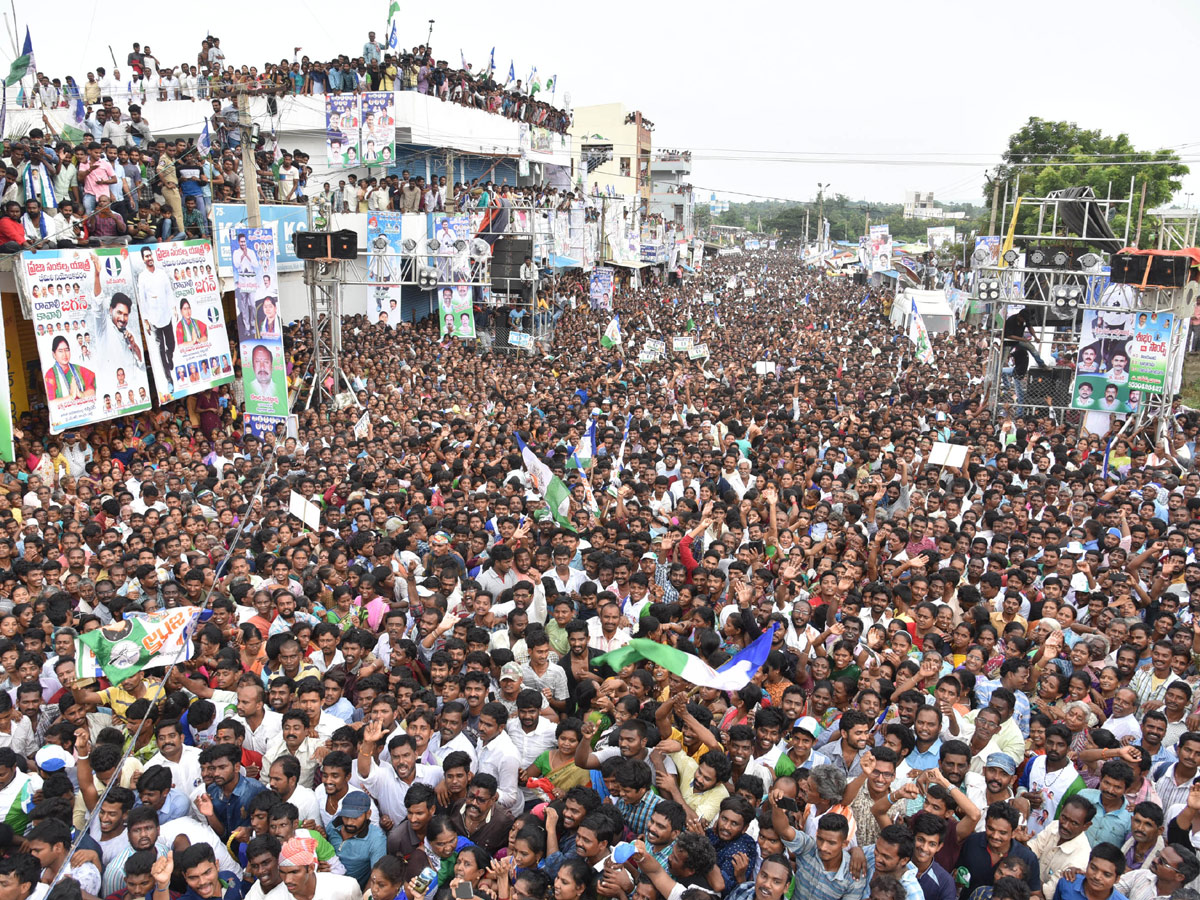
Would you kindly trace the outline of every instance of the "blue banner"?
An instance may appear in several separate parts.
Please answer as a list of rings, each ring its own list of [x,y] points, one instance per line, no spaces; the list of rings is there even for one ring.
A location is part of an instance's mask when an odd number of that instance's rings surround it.
[[[303,261],[295,256],[292,241],[294,233],[298,230],[307,230],[307,216],[306,207],[299,205],[283,205],[265,204],[259,207],[264,228],[274,225],[276,245],[277,272],[303,271]],[[222,277],[233,276],[231,261],[231,247],[237,228],[248,228],[246,206],[242,204],[214,204],[214,231],[213,246],[217,253],[218,271]]]

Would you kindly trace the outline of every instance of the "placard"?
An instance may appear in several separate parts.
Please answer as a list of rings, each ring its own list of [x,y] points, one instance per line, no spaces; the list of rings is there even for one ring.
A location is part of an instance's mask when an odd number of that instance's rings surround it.
[[[941,442],[933,442],[927,464],[931,466],[947,466],[961,468],[966,462],[968,450],[968,446]]]
[[[699,343],[690,348],[688,352],[689,359],[699,359],[707,357],[709,353],[706,343]]]
[[[314,531],[319,530],[321,509],[317,504],[308,500],[296,491],[291,491],[289,497],[289,513],[297,518],[308,528]]]
[[[674,336],[672,339],[672,350],[675,352],[685,352],[691,349],[694,343],[694,338],[690,335]]]
[[[533,347],[533,337],[530,333],[513,330],[509,331],[509,345],[526,350]]]
[[[281,328],[272,329],[269,317],[272,307],[278,308],[277,272],[273,229],[268,228],[246,229],[236,229],[231,257],[235,273],[235,305],[237,309],[245,409],[249,429],[268,427],[273,430],[275,424],[286,421],[288,406],[285,359]]]

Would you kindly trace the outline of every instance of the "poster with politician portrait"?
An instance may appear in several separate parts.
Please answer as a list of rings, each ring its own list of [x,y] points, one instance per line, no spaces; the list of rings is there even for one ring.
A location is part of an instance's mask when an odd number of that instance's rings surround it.
[[[131,254],[149,364],[160,403],[170,402],[233,381],[233,368],[214,257],[210,243],[204,239],[142,245]]]
[[[359,95],[355,94],[325,94],[327,157],[327,163],[333,171],[361,166],[359,145],[360,125]]]
[[[22,254],[19,269],[21,288],[30,304],[52,431],[58,433],[69,428],[139,412],[151,407],[151,401],[136,284],[127,247],[86,250],[46,250]]]
[[[361,93],[361,108],[362,120],[360,134],[360,160],[362,165],[389,167],[395,160],[395,94],[390,91]]]
[[[282,329],[278,314],[277,274],[274,232],[268,228],[241,228],[234,231],[234,266],[238,267],[240,258],[253,259],[253,268],[247,261],[242,267],[247,278],[238,282],[235,297],[239,291],[244,291],[248,298],[238,306],[253,314],[252,326],[241,331],[240,352],[247,424],[248,429],[259,433],[256,422],[271,428],[276,421],[285,421],[288,411],[288,399]],[[185,373],[189,380],[192,376],[190,365]]]

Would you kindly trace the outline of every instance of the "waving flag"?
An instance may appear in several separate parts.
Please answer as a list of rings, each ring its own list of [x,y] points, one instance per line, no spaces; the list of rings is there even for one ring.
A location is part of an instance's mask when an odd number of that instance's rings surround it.
[[[495,72],[495,60],[494,55],[495,49],[494,45],[490,52],[489,61],[487,69],[487,74],[489,77]]]
[[[736,691],[749,684],[754,675],[762,666],[771,649],[771,640],[779,624],[775,624],[747,647],[718,669],[713,669],[697,656],[645,638],[637,638],[622,647],[596,658],[593,662],[596,666],[608,664],[615,672],[639,660],[645,659],[663,667],[694,685],[725,691]]]
[[[515,72],[515,66],[512,60],[510,58],[510,67],[506,83],[506,86],[513,83],[516,79]]]
[[[400,10],[399,0],[391,0],[388,12],[387,43],[387,49],[396,51],[399,47],[398,30],[398,18]]]
[[[931,364],[935,361],[928,332],[922,316],[918,310],[915,297],[911,301],[909,332],[909,337],[913,342],[916,348],[916,355],[919,361],[925,364]]]
[[[542,89],[536,66],[533,66],[527,84],[529,93],[531,96],[538,91]]]
[[[203,157],[207,157],[211,155],[211,140],[208,122],[206,118],[204,126],[197,140],[196,145],[197,149]]]
[[[197,620],[206,620],[212,612],[196,607],[179,607],[155,613],[128,613],[123,620],[85,633],[76,638],[76,677],[92,679],[101,671],[114,686],[144,669],[169,665],[192,656],[191,632]]]
[[[578,445],[571,450],[571,458],[567,465],[583,469],[591,467],[595,453],[596,441],[596,426],[594,418],[589,424]]]
[[[28,25],[21,55],[13,61],[8,75],[5,79],[5,85],[9,86],[18,82],[30,72],[36,72],[36,67]]]
[[[619,323],[619,316],[615,315],[605,330],[600,342],[602,347],[609,348],[622,344],[622,340]]]

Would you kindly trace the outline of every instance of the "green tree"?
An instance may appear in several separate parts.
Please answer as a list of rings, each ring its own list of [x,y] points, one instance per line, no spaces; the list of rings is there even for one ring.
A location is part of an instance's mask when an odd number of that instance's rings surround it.
[[[1023,196],[1043,197],[1054,191],[1069,187],[1090,186],[1099,198],[1111,195],[1113,199],[1129,199],[1133,177],[1134,216],[1136,220],[1142,185],[1147,184],[1146,210],[1163,205],[1181,188],[1181,178],[1190,171],[1171,150],[1137,151],[1126,134],[1108,136],[1097,130],[1084,129],[1072,122],[1054,122],[1032,117],[1011,137],[996,176],[1001,182],[1001,195],[1019,178],[1019,193]],[[1037,227],[1037,210],[1022,210],[1018,228],[1020,232],[1033,233]],[[1118,211],[1110,224],[1118,237],[1124,233],[1127,217]],[[985,197],[990,211],[994,182],[985,184]],[[1010,223],[997,221],[997,231],[1005,234]]]

